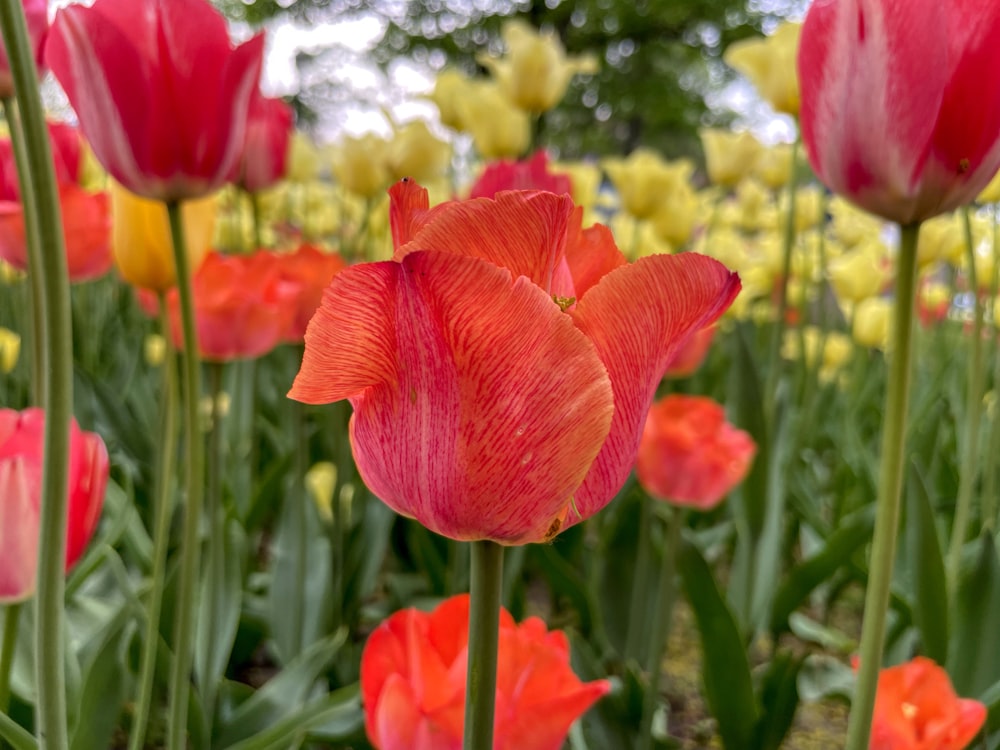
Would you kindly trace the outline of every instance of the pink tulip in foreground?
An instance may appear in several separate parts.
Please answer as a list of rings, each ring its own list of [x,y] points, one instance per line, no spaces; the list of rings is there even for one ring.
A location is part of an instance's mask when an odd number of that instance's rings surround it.
[[[802,28],[798,65],[802,99],[800,117],[803,139],[813,168],[827,186],[867,210],[901,224],[915,223],[972,201],[1000,168],[1000,99],[994,92],[1000,91],[1000,4],[992,0],[912,0],[905,2],[886,0],[815,0]]]
[[[256,94],[262,61],[263,37],[259,35],[234,49],[230,43],[226,22],[207,0],[97,0],[91,8],[74,4],[57,12],[46,48],[46,61],[63,87],[98,160],[116,180],[138,196],[167,201],[198,197],[214,191],[231,178],[242,156],[251,99]]]
[[[28,34],[28,40],[39,72],[43,67],[43,52],[46,36],[49,29],[48,14],[48,0],[22,0]],[[9,98],[14,95],[14,86],[8,56],[2,42],[0,42],[0,97]]]
[[[391,190],[395,260],[349,267],[335,277],[307,331],[304,361],[289,396],[311,404],[349,399],[354,408],[350,431],[354,456],[366,484],[389,506],[443,535],[460,540],[491,540],[506,544],[541,542],[602,509],[621,487],[632,468],[645,415],[659,381],[681,342],[722,315],[740,288],[738,277],[710,258],[694,254],[650,257],[628,265],[604,226],[582,231],[570,197],[532,191],[500,193],[496,198],[451,202],[428,210],[426,191],[405,181]]]
[[[239,164],[237,184],[246,191],[253,193],[272,186],[285,176],[289,143],[293,129],[294,115],[290,106],[280,99],[265,97],[258,92],[251,99],[245,143]]]
[[[429,614],[411,608],[394,614],[374,631],[366,643],[361,662],[361,684],[368,738],[377,750],[461,750],[469,634],[469,596],[459,595],[445,601]],[[562,746],[572,724],[611,688],[606,680],[582,683],[569,666],[569,644],[562,631],[549,631],[539,618],[529,618],[517,626],[507,611],[501,609],[494,737],[494,750],[555,750]]]
[[[43,438],[45,415],[41,409],[28,409],[22,412],[4,409],[0,411],[0,604],[28,599],[35,591],[43,462]],[[103,503],[109,468],[106,448],[98,434],[80,431],[74,419],[70,426],[69,483],[66,553],[66,571],[79,560],[96,527]]]

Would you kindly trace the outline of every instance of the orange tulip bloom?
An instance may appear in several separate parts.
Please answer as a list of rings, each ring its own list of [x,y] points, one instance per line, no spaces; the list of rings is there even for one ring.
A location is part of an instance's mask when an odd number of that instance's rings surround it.
[[[639,482],[650,495],[680,505],[709,510],[719,503],[730,490],[746,476],[757,448],[749,435],[726,422],[723,407],[709,398],[694,396],[671,395],[654,404],[648,414],[639,447],[636,468]]]
[[[460,750],[462,744],[468,639],[469,595],[460,595],[445,601],[430,614],[413,609],[397,612],[381,624],[368,639],[361,659],[361,684],[368,738],[377,750]],[[573,722],[611,688],[607,680],[581,683],[569,666],[569,643],[562,631],[549,631],[539,618],[529,618],[518,626],[504,609],[500,621],[494,750],[552,750],[561,747]]]
[[[869,750],[964,750],[978,733],[986,718],[986,707],[978,701],[958,698],[944,669],[925,657],[916,657],[908,663],[884,669],[879,674]]]
[[[283,283],[289,287],[293,301],[294,311],[289,329],[284,338],[290,342],[302,342],[308,324],[320,305],[324,291],[335,275],[348,265],[338,253],[325,252],[311,245],[303,244],[293,252],[275,255],[277,272]]]
[[[542,541],[602,509],[611,500],[631,471],[646,411],[662,375],[683,339],[717,319],[739,291],[738,277],[710,258],[695,254],[649,257],[629,266],[604,227],[580,231],[578,214],[569,197],[530,191],[501,192],[496,198],[452,202],[428,210],[426,191],[406,181],[391,190],[395,260],[349,267],[335,277],[306,333],[306,356],[289,396],[311,404],[349,399],[355,409],[350,428],[353,452],[364,482],[389,506],[441,534],[460,540],[490,539],[507,545]]]

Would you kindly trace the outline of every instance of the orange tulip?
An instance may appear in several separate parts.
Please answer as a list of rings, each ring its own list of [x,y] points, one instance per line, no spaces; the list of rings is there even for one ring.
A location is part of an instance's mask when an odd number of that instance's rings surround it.
[[[274,256],[278,274],[283,283],[289,287],[294,307],[294,313],[285,340],[291,342],[302,341],[309,322],[319,307],[325,289],[336,274],[348,265],[338,253],[325,252],[311,245],[304,244],[291,253],[281,254]]]
[[[757,448],[749,435],[726,422],[723,408],[711,399],[695,396],[671,395],[654,404],[647,417],[639,448],[636,466],[638,481],[650,495],[673,503],[707,511],[719,503],[730,490],[746,476]]]
[[[908,663],[884,669],[879,674],[869,750],[964,750],[978,733],[986,718],[986,707],[978,701],[958,698],[944,669],[925,657],[916,657]]]
[[[716,261],[693,253],[645,258],[629,266],[605,227],[579,230],[580,214],[569,197],[530,191],[501,192],[496,198],[458,201],[428,209],[427,191],[404,181],[391,190],[395,260],[349,267],[335,277],[306,333],[306,356],[289,396],[311,404],[349,399],[355,408],[350,427],[353,452],[364,482],[388,505],[440,534],[461,540],[490,539],[507,545],[540,542],[599,511],[614,497],[631,472],[645,414],[660,379],[681,342],[719,317],[739,291],[739,279]]]
[[[430,614],[412,608],[395,613],[370,635],[361,658],[361,684],[368,738],[376,750],[460,750],[462,743],[468,639],[469,597],[461,594],[442,603]],[[573,722],[611,688],[607,680],[582,683],[570,669],[568,640],[561,631],[549,631],[539,618],[530,618],[519,625],[502,609],[500,621],[494,750],[550,750],[561,747]]]

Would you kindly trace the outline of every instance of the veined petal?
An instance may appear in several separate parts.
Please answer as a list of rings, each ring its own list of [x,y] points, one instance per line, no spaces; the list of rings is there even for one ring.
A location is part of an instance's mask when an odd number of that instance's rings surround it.
[[[389,190],[390,202],[389,216],[394,250],[398,250],[411,240],[416,232],[423,224],[430,210],[428,191],[413,180],[403,179],[394,184]]]
[[[574,227],[569,236],[566,249],[566,259],[573,281],[576,297],[580,298],[605,275],[616,268],[627,264],[627,260],[615,243],[611,230],[604,225],[596,224],[586,229],[582,229],[582,207],[576,207],[571,223]]]
[[[564,255],[569,221],[574,207],[569,195],[558,196],[548,192],[505,191],[497,194],[495,199],[474,199],[443,204],[433,209],[432,218],[423,224],[407,244],[397,249],[396,260],[418,250],[431,250],[481,258],[509,270],[516,277],[524,275],[547,292],[552,293],[554,274]]]
[[[739,277],[714,259],[692,253],[670,256],[651,256],[612,271],[587,293],[570,312],[577,325],[593,342],[608,371],[614,391],[614,417],[608,438],[575,498],[579,515],[573,514],[567,521],[574,523],[595,513],[607,504],[625,481],[634,463],[645,418],[658,383],[679,347],[690,335],[716,320],[732,302],[740,288]]]
[[[359,470],[371,490],[396,511],[415,518],[432,530],[458,540],[489,539],[504,543],[543,541],[559,531],[569,502],[607,436],[614,408],[610,381],[593,346],[538,286],[488,262],[448,253],[414,252],[397,262],[350,267],[335,278],[306,334],[306,353],[290,397],[314,403],[349,398],[356,409],[351,421],[351,440]]]

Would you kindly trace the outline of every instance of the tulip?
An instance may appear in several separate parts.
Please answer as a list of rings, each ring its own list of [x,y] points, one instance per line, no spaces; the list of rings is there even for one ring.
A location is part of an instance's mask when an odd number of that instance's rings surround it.
[[[854,313],[852,334],[855,341],[862,346],[867,348],[885,350],[888,344],[892,311],[892,301],[882,297],[871,297],[860,302],[857,306]]]
[[[377,750],[460,750],[462,746],[463,712],[468,644],[469,596],[460,594],[445,601],[429,614],[412,608],[394,613],[370,635],[361,657],[361,687],[368,739]],[[561,631],[549,631],[540,619],[532,617],[517,625],[506,610],[501,610],[493,749],[498,750],[551,750],[562,746],[573,723],[600,698],[611,690],[607,679],[583,683],[571,670],[568,639]]]
[[[405,177],[421,182],[426,182],[442,176],[447,170],[451,156],[451,147],[432,133],[424,121],[418,120],[403,125],[396,131],[385,152],[385,159],[390,179],[397,180]]]
[[[48,13],[48,0],[22,0],[23,7],[28,34],[28,40],[36,66],[40,72],[44,66],[43,53],[45,41],[49,30]],[[11,99],[14,95],[14,85],[7,53],[1,41],[0,44],[0,99]]]
[[[226,256],[213,251],[206,256],[192,278],[192,285],[198,342],[202,359],[216,362],[259,357],[271,350],[285,339],[296,311],[292,303],[296,290],[282,283],[277,264],[269,253],[259,252],[251,256],[244,255]],[[174,342],[179,349],[183,347],[178,294],[175,288],[166,296]]]
[[[739,291],[738,278],[712,259],[692,254],[650,257],[628,266],[605,227],[578,230],[580,214],[569,197],[540,192],[505,191],[495,198],[446,203],[429,210],[426,192],[410,181],[393,187],[393,235],[397,245],[394,261],[350,266],[335,277],[307,331],[304,361],[289,396],[310,404],[348,399],[352,402],[351,439],[356,463],[368,487],[393,509],[450,538],[519,544],[550,539],[563,528],[594,514],[610,501],[630,473],[645,413],[661,376],[684,339],[717,319]]]
[[[527,24],[517,19],[505,21],[501,31],[502,38],[507,47],[507,56],[500,59],[486,55],[477,57],[478,62],[490,70],[503,93],[512,104],[524,111],[538,114],[553,108],[564,97],[571,79],[578,74],[592,74],[598,72],[597,60],[591,56],[567,58],[563,47],[554,34],[541,34]]]
[[[986,721],[986,708],[980,701],[957,698],[947,672],[929,659],[919,656],[906,663],[881,670],[878,680],[869,750],[965,750]]]
[[[777,191],[783,188],[788,182],[791,176],[793,161],[793,150],[791,144],[784,143],[764,148],[760,153],[752,166],[751,174],[773,191]]]
[[[704,511],[712,509],[747,475],[757,447],[750,435],[726,422],[723,407],[707,397],[671,395],[653,405],[647,416],[637,456],[636,467],[638,481],[650,495],[677,505],[689,506]]]
[[[116,180],[138,196],[170,202],[204,196],[220,188],[236,172],[243,150],[251,101],[256,92],[262,63],[263,37],[259,35],[233,50],[224,18],[205,0],[97,0],[91,8],[73,4],[58,11],[46,47],[46,59],[78,116],[82,130],[99,161]]]
[[[530,142],[530,119],[527,113],[516,108],[507,101],[495,83],[475,83],[470,85],[464,97],[458,104],[463,129],[469,133],[480,156],[485,159],[518,158],[526,151]]]
[[[889,272],[885,247],[876,239],[859,246],[831,261],[828,266],[829,280],[839,301],[856,303],[877,295],[882,292],[889,280]]]
[[[800,100],[798,80],[795,71],[795,64],[802,27],[800,23],[784,22],[770,37],[748,39],[732,43],[726,50],[723,56],[724,61],[748,78],[763,98],[770,103],[775,110],[795,116],[799,111]]]
[[[137,287],[163,293],[175,285],[176,275],[166,207],[157,202],[144,199],[132,194],[120,185],[112,182],[111,187],[113,225],[112,230],[112,245],[114,260],[120,274],[125,281]],[[216,207],[214,196],[182,203],[181,211],[187,251],[192,267],[196,267],[207,250],[212,238]]]
[[[952,291],[949,285],[936,281],[925,281],[918,289],[916,303],[918,318],[922,325],[926,327],[946,319],[951,306],[952,298]],[[1000,311],[1000,305],[995,304],[993,308],[995,317]],[[996,321],[996,325],[1000,326],[1000,321]]]
[[[467,129],[463,118],[463,110],[460,104],[474,85],[466,76],[459,71],[452,68],[446,68],[436,78],[434,88],[428,98],[438,107],[442,124],[456,130],[463,131]]]
[[[675,190],[678,183],[687,183],[693,171],[693,165],[687,161],[668,163],[653,151],[641,148],[635,150],[625,159],[606,159],[602,165],[620,195],[623,209],[632,216],[639,219],[648,219],[658,212],[668,200],[667,195]]]
[[[304,244],[293,252],[279,255],[275,257],[277,272],[281,282],[290,288],[293,313],[288,330],[284,337],[286,341],[302,341],[308,324],[319,307],[325,289],[336,274],[346,267],[346,263],[339,254],[324,252],[313,246]]]
[[[245,191],[255,193],[273,185],[285,176],[290,137],[293,126],[294,115],[290,107],[280,99],[264,97],[258,93],[252,98],[249,111],[245,142],[238,168],[238,177],[236,181]]]
[[[557,194],[572,193],[572,185],[569,176],[565,174],[550,172],[547,153],[540,149],[531,158],[521,161],[502,160],[488,164],[483,172],[470,189],[470,198],[493,198],[498,192],[506,190],[543,190]]]
[[[798,61],[802,98],[800,119],[803,139],[811,164],[822,181],[834,191],[871,212],[901,224],[912,224],[971,202],[1000,168],[1000,105],[980,92],[1000,90],[1000,4],[973,0],[957,0],[947,3],[925,0],[901,4],[880,0],[840,0],[814,3],[804,23]]]
[[[0,604],[21,601],[30,597],[35,590],[43,462],[43,438],[45,415],[42,410],[33,408],[20,412],[8,409],[0,410]],[[73,419],[70,426],[68,506],[65,571],[69,571],[81,556],[96,527],[103,503],[109,470],[108,456],[104,443],[97,434],[81,431]]]
[[[705,129],[700,132],[705,155],[707,173],[710,181],[715,185],[723,187],[733,187],[749,174],[763,150],[762,144],[748,131],[735,132]]]
[[[385,140],[373,134],[369,133],[359,137],[347,136],[333,153],[332,170],[337,181],[350,192],[363,198],[369,199],[381,194],[391,181],[385,157],[388,145]]]
[[[19,357],[21,340],[20,336],[16,332],[4,327],[0,327],[0,373],[5,374],[12,372],[17,363]]]

